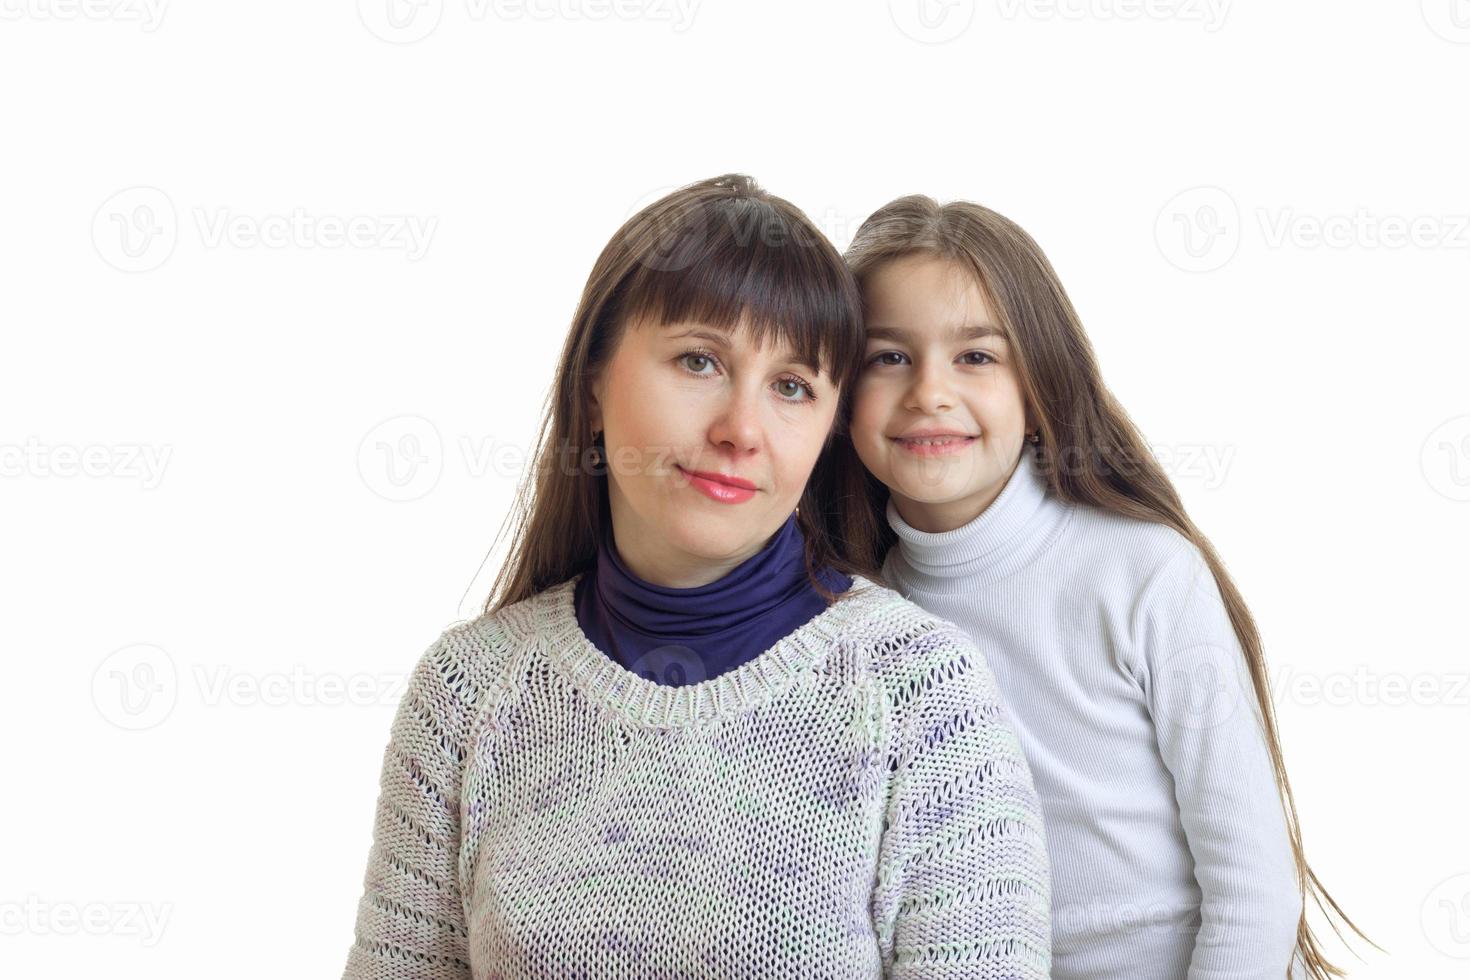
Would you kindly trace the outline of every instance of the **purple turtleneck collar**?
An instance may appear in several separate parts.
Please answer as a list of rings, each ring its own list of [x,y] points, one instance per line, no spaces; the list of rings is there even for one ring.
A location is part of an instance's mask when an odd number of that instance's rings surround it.
[[[656,683],[679,687],[715,677],[751,660],[828,607],[809,579],[805,568],[805,543],[794,512],[761,550],[717,581],[693,588],[669,588],[649,583],[630,572],[618,554],[609,528],[604,534],[595,565],[576,585],[574,600],[579,626],[596,647],[623,667]],[[824,586],[839,595],[852,586],[852,578],[826,567],[819,573]]]

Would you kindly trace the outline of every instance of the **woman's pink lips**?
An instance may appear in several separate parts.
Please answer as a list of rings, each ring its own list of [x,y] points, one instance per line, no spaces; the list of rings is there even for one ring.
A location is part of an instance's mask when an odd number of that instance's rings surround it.
[[[680,467],[680,471],[689,479],[690,485],[714,500],[724,503],[739,503],[749,500],[755,495],[756,490],[733,486],[694,474]]]
[[[941,437],[944,441],[927,445],[916,443],[908,439],[898,438],[892,439],[901,449],[918,456],[930,457],[950,455],[961,452],[968,448],[978,437],[973,436],[959,438],[951,437]]]

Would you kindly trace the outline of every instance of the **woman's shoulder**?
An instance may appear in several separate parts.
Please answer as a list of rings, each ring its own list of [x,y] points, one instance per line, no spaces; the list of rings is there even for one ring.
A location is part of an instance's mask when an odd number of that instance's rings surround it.
[[[409,677],[409,693],[435,708],[438,714],[467,712],[471,714],[496,689],[502,686],[508,666],[531,645],[537,633],[540,612],[545,601],[559,589],[571,584],[571,580],[518,601],[485,611],[471,618],[453,622],[444,627],[419,657]]]
[[[987,660],[968,633],[957,624],[926,609],[875,579],[854,575],[855,586],[861,585],[862,591],[846,601],[856,602],[849,635],[862,652],[865,670],[900,701],[906,689],[944,677],[967,676],[961,683],[970,686],[973,693],[984,695],[993,692],[994,683]]]

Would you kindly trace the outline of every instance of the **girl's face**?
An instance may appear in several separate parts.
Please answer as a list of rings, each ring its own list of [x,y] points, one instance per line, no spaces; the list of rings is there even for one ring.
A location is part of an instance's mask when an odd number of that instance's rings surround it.
[[[654,326],[636,320],[628,324],[613,355],[592,386],[594,429],[603,430],[614,541],[624,563],[640,578],[665,587],[689,588],[713,582],[759,551],[795,510],[835,419],[839,391],[811,365],[800,364],[793,352],[754,346],[743,328],[727,332],[692,322]]]
[[[974,520],[998,495],[1021,458],[1028,418],[1011,352],[973,275],[955,261],[924,255],[911,255],[887,262],[869,276],[863,292],[868,315],[866,362],[855,389],[851,435],[860,460],[889,490],[900,516],[915,529],[932,532],[951,530]],[[915,438],[933,436],[927,445]]]

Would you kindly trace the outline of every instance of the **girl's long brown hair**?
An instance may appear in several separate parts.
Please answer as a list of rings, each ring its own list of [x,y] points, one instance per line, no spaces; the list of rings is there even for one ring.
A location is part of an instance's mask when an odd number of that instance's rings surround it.
[[[622,333],[632,321],[652,325],[693,321],[722,330],[746,329],[758,346],[772,339],[789,346],[801,360],[816,366],[837,386],[839,404],[832,429],[797,508],[797,523],[804,536],[808,576],[828,603],[837,599],[817,575],[824,566],[851,575],[861,571],[846,556],[835,506],[833,450],[846,422],[846,403],[861,365],[865,345],[859,292],[842,256],[798,208],[765,191],[746,175],[730,174],[684,186],[642,209],[618,229],[595,262],[568,332],[526,475],[507,523],[514,526],[509,554],[485,603],[487,613],[528,598],[592,567],[605,529],[610,526],[606,460],[597,460],[591,427],[590,386],[616,349]]]
[[[845,256],[861,286],[882,264],[910,255],[930,255],[955,262],[971,271],[1008,339],[1027,408],[1037,422],[1041,442],[1036,451],[1050,489],[1057,498],[1172,527],[1199,548],[1218,585],[1249,670],[1284,811],[1303,901],[1295,953],[1314,980],[1346,974],[1327,960],[1307,920],[1306,895],[1310,893],[1340,938],[1344,937],[1331,912],[1367,940],[1327,892],[1305,859],[1296,809],[1282,753],[1260,636],[1248,609],[1210,542],[1188,517],[1176,491],[1134,423],[1104,384],[1094,354],[1079,318],[1050,263],[1034,240],[1014,222],[980,205],[962,201],[943,204],[921,194],[898,198],[873,213],[860,227]],[[897,537],[886,521],[887,488],[866,471],[847,439],[839,452],[837,487],[849,506],[850,557],[873,578]]]

